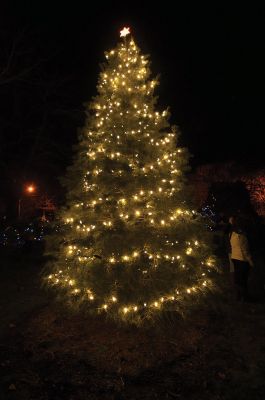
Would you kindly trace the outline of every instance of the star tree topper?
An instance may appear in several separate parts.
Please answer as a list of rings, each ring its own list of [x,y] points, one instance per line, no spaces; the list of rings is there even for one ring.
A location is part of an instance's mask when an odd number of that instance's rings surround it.
[[[126,37],[129,33],[130,35],[130,28],[128,27],[124,27],[120,32],[120,37]]]

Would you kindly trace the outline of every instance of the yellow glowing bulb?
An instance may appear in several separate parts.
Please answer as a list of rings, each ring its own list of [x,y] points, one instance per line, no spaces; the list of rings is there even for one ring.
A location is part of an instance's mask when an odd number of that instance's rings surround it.
[[[112,300],[113,302],[117,302],[117,298],[114,296],[112,296]]]

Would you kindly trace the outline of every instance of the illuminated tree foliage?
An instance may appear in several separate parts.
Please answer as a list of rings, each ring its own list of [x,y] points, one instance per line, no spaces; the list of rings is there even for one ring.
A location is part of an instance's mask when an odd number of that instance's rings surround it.
[[[213,289],[214,259],[211,255],[209,236],[201,219],[191,207],[192,202],[185,193],[184,175],[188,164],[188,153],[184,148],[176,147],[179,133],[175,127],[170,127],[168,110],[158,111],[154,91],[159,81],[151,78],[148,57],[142,54],[130,35],[120,41],[115,49],[105,53],[106,59],[98,80],[98,94],[88,107],[86,124],[82,131],[73,164],[69,169],[66,179],[67,195],[67,204],[60,212],[62,230],[50,238],[47,248],[53,259],[48,267],[50,272],[44,277],[46,282],[57,289],[63,301],[81,309],[107,313],[113,318],[138,323],[154,317],[164,311],[173,310],[182,313]]]

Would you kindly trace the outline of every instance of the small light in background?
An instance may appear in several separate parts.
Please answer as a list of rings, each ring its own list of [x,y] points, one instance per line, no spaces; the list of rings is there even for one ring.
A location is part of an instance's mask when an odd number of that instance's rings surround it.
[[[31,194],[35,192],[36,191],[36,187],[32,184],[31,184],[27,186],[25,190],[26,190],[26,192]]]

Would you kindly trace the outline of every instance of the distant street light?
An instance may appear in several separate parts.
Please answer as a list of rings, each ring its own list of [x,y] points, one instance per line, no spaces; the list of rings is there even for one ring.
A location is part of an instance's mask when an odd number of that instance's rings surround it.
[[[25,191],[31,194],[34,193],[36,189],[34,185],[30,184],[32,185],[27,186],[25,190],[27,190]]]
[[[35,185],[31,184],[27,186],[24,189],[24,193],[31,195],[35,193],[36,192],[36,188]],[[18,217],[20,220],[21,214],[21,204],[22,198],[19,198],[18,203]]]

